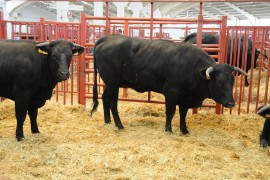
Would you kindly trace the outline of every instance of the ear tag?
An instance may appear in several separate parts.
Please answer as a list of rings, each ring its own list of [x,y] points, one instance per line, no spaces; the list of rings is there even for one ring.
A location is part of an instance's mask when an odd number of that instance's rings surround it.
[[[44,51],[39,48],[38,51],[40,54],[48,54],[48,53]]]
[[[79,55],[79,54],[80,53],[76,52],[72,55],[76,56]]]

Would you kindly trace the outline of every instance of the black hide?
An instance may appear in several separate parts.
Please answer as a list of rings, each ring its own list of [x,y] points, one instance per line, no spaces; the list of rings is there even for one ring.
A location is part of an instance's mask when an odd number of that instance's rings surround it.
[[[171,122],[176,110],[176,105],[180,106],[180,128],[183,134],[188,133],[185,120],[188,109],[191,108],[200,107],[205,98],[210,98],[227,107],[233,107],[235,104],[232,94],[232,89],[234,82],[234,76],[231,74],[235,67],[225,64],[218,64],[206,53],[202,50],[188,43],[179,43],[163,40],[146,40],[128,37],[121,35],[113,35],[103,37],[96,42],[94,52],[94,58],[95,80],[93,90],[93,108],[91,113],[95,111],[98,105],[97,94],[97,70],[106,85],[104,92],[102,96],[104,112],[105,123],[111,123],[110,110],[112,114],[116,125],[119,129],[123,128],[120,118],[118,114],[117,105],[119,87],[128,87],[134,89],[139,92],[152,91],[165,95],[166,117],[165,131],[172,131]],[[212,69],[209,79],[206,76],[206,71],[208,68]]]

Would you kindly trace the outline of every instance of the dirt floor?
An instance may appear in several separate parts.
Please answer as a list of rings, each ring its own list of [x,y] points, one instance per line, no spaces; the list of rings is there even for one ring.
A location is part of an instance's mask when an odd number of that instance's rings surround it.
[[[270,179],[270,148],[263,149],[259,148],[259,135],[262,129],[264,119],[254,114],[231,115],[227,113],[223,115],[216,115],[213,109],[204,108],[199,110],[198,114],[193,115],[190,110],[187,117],[187,123],[190,135],[182,135],[179,130],[179,114],[173,118],[173,134],[164,133],[165,118],[164,113],[164,105],[157,105],[142,103],[119,102],[119,111],[125,129],[119,131],[113,124],[105,125],[103,119],[102,104],[101,100],[98,111],[94,113],[92,119],[89,115],[89,108],[77,105],[63,105],[50,101],[39,111],[38,122],[41,133],[37,135],[31,135],[29,121],[27,117],[24,127],[25,139],[19,143],[15,139],[16,122],[14,112],[14,103],[6,99],[0,106],[0,179],[12,179],[16,180],[25,179],[30,180],[35,179]]]

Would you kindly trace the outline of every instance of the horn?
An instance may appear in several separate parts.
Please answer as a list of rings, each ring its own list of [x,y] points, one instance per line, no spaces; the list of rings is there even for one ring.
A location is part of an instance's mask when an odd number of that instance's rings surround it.
[[[35,46],[37,47],[41,47],[48,46],[50,42],[42,42],[44,43],[40,43]]]
[[[248,74],[243,70],[237,67],[234,67],[234,70],[246,76],[248,76]]]
[[[257,114],[261,116],[265,116],[264,115],[265,112],[270,110],[270,105],[266,105],[268,106],[265,106],[261,108],[257,111]]]
[[[213,67],[209,67],[206,71],[205,74],[206,72],[206,78],[209,79],[210,79],[210,73],[213,72],[214,68],[213,70]]]
[[[80,47],[85,49],[86,48],[78,44],[74,43],[73,42],[73,46]]]

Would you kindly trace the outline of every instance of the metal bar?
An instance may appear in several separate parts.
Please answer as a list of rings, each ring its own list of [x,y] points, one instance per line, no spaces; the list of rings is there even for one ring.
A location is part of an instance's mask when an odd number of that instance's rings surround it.
[[[250,76],[249,81],[248,98],[247,103],[247,113],[249,113],[250,104],[251,102],[252,92],[253,80],[253,76],[254,62],[255,52],[254,54],[255,50],[255,40],[257,30],[256,27],[252,33],[252,41],[254,44],[252,47],[252,51],[251,64]]]
[[[86,102],[85,97],[85,62],[85,58],[86,52],[85,52],[79,56],[77,60],[78,66],[77,82],[78,94],[78,102],[81,104],[85,105]],[[81,41],[79,41],[82,46],[85,46],[86,40],[86,17],[84,13],[82,13],[81,16],[81,29],[80,34],[81,32],[80,40]]]

